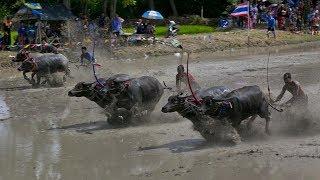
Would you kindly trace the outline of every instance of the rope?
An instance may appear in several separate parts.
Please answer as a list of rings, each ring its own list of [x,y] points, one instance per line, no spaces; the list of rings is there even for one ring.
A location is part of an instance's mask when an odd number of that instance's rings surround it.
[[[93,71],[94,76],[96,80],[96,81],[100,86],[105,87],[105,85],[100,82],[97,76],[95,67],[95,63],[91,63]],[[92,62],[95,58],[94,59],[95,46],[95,41],[94,39],[93,43],[92,58]]]
[[[187,75],[188,85],[194,99],[196,104],[198,105],[202,104],[200,102],[195,95],[193,90],[191,86],[189,75],[189,51],[187,54]]]
[[[268,95],[270,100],[273,101],[271,97],[271,93],[269,79],[269,66],[270,56],[271,52],[270,54],[270,49],[268,46],[268,52],[267,67],[267,81],[268,91]],[[273,106],[272,104],[268,103],[269,106],[275,110],[279,112],[283,112],[283,109],[279,109]]]

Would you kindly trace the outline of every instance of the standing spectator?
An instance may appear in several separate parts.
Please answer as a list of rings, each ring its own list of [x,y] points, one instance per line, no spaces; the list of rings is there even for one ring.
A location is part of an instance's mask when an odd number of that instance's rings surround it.
[[[276,20],[274,18],[271,14],[270,12],[267,17],[267,26],[268,24],[267,35],[269,39],[269,33],[272,32],[275,39],[276,37],[275,28],[276,24]]]
[[[287,11],[284,5],[285,4],[281,4],[278,9],[277,15],[278,19],[278,28],[281,30],[285,30],[285,24],[287,15]]]
[[[315,12],[315,14],[312,20],[311,19],[312,29],[311,34],[314,35],[318,35],[319,25],[320,21],[319,12],[317,9]]]
[[[85,15],[84,14],[82,21],[83,29],[86,30],[87,30],[89,23],[88,17]]]
[[[258,8],[256,4],[254,4],[251,9],[251,14],[252,24],[252,28],[256,28],[257,21],[258,19]]]
[[[27,33],[26,28],[23,22],[20,22],[20,24],[18,30],[18,39],[19,45],[24,45],[25,43],[25,41]]]
[[[11,34],[12,22],[10,18],[8,17],[4,20],[3,25],[3,30],[5,34],[4,39],[5,37],[4,41],[6,46],[7,44],[7,46],[11,45]]]
[[[99,28],[105,28],[106,22],[106,18],[104,14],[105,13],[102,13],[99,18],[98,20],[98,24]]]
[[[92,54],[87,51],[87,47],[83,46],[81,49],[82,55],[81,53],[80,60],[81,66],[83,66],[87,64],[94,63],[95,61],[95,60]],[[86,62],[83,61],[86,60]]]
[[[112,33],[116,35],[117,36],[119,36],[122,32],[122,22],[125,21],[116,14],[111,23],[112,31]]]

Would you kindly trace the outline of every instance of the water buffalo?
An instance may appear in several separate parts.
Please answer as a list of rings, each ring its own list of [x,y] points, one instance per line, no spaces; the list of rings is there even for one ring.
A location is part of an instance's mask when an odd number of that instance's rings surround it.
[[[234,90],[226,95],[222,98],[211,97],[209,96],[205,97],[203,105],[205,114],[213,118],[220,119],[226,119],[231,122],[233,127],[238,127],[242,121],[250,117],[246,127],[250,128],[252,123],[258,115],[266,120],[265,128],[265,132],[270,135],[269,125],[270,119],[269,104],[264,94],[258,86],[246,86],[239,89]]]
[[[107,119],[110,124],[126,124],[130,123],[133,118],[144,116],[143,111],[147,115],[151,113],[162,96],[164,91],[164,89],[160,82],[156,79],[152,77],[147,76],[143,76],[138,78],[132,78],[127,75],[123,74],[118,74],[113,76],[108,79],[100,79],[99,82],[101,83],[87,83],[81,82],[76,85],[73,89],[68,92],[68,95],[72,97],[85,97],[92,101],[96,102],[98,105],[108,111],[111,116]],[[101,88],[101,84],[103,85]]]
[[[174,95],[169,97],[168,102],[162,109],[162,112],[166,113],[177,112],[182,116],[188,119],[193,123],[194,129],[200,133],[208,142],[219,142],[224,141],[228,143],[236,144],[241,140],[237,135],[237,133],[229,124],[225,123],[224,125],[222,121],[214,121],[214,119],[209,116],[205,115],[202,111],[202,106],[197,105],[193,102],[194,100],[192,96],[186,96],[182,97],[179,95]],[[217,98],[221,98],[230,92],[231,92],[229,88],[222,86],[216,86],[218,87],[213,87],[206,89],[201,90],[195,95],[202,99],[208,96]]]
[[[64,55],[60,54],[55,54],[49,53],[37,56],[32,56],[27,52],[22,51],[17,54],[17,55],[13,61],[14,62],[22,62],[21,66],[17,69],[23,72],[23,75],[25,79],[29,82],[34,85],[39,85],[40,83],[41,77],[46,77],[46,81],[44,82],[48,81],[49,83],[48,77],[50,74],[58,72],[65,72],[65,75],[70,77],[70,71],[68,65],[69,61],[68,60]],[[25,74],[29,72],[32,72],[31,79]],[[37,76],[37,81],[33,80],[35,75]]]

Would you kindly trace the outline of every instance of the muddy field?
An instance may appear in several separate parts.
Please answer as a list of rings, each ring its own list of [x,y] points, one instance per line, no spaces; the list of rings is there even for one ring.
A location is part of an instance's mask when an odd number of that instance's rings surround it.
[[[93,81],[93,76],[90,69],[71,67],[74,79],[69,79],[64,87],[54,88],[32,88],[15,69],[2,69],[0,79],[0,180],[33,179],[169,179],[232,179],[245,180],[249,179],[314,180],[320,179],[320,127],[319,110],[320,49],[315,47],[311,48],[298,48],[285,52],[280,52],[272,50],[269,67],[270,84],[274,95],[278,94],[283,84],[281,75],[285,72],[291,72],[295,78],[302,84],[310,99],[309,108],[313,117],[307,126],[303,128],[294,121],[286,120],[284,114],[272,112],[272,120],[271,124],[272,136],[264,135],[264,120],[258,118],[255,122],[253,131],[244,136],[241,144],[234,146],[228,146],[208,145],[205,141],[197,132],[193,131],[191,122],[180,117],[176,114],[163,114],[159,111],[172,93],[166,92],[148,124],[123,128],[114,128],[109,125],[103,112],[96,104],[83,98],[68,98],[67,93],[78,81]],[[267,62],[267,54],[262,53],[253,55],[229,56],[219,56],[219,54],[191,54],[191,60],[190,69],[202,87],[224,85],[234,88],[256,84],[267,92],[266,72]],[[173,56],[151,57],[140,59],[125,59],[115,60],[98,57],[98,62],[104,66],[98,70],[100,76],[106,77],[114,73],[127,73],[135,76],[144,75],[151,75],[173,86],[178,58]],[[286,93],[286,99],[291,97]],[[266,53],[267,49],[260,51]]]

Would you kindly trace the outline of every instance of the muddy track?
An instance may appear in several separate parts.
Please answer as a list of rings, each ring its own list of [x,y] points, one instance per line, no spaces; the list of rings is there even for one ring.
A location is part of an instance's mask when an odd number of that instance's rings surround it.
[[[319,107],[320,54],[318,49],[312,51],[271,54],[269,68],[271,88],[274,95],[278,94],[283,84],[281,75],[285,72],[291,72],[295,78],[302,84],[310,99],[310,109],[313,119],[309,127],[295,131],[298,127],[289,127],[288,123],[280,113],[273,112],[271,125],[272,137],[264,134],[264,120],[258,118],[255,122],[253,130],[249,132],[241,126],[239,130],[243,141],[237,146],[209,145],[200,134],[193,130],[191,122],[180,117],[176,114],[162,114],[160,110],[171,93],[167,91],[152,116],[150,123],[126,127],[113,127],[108,124],[102,110],[94,103],[82,98],[69,98],[66,93],[78,81],[94,80],[90,70],[72,68],[73,79],[68,79],[66,86],[57,88],[31,88],[23,79],[21,75],[13,71],[3,73],[0,79],[0,95],[9,109],[10,117],[0,122],[0,179],[146,179],[236,179],[276,179],[287,180],[304,179],[313,180],[320,179],[320,175],[318,171],[320,164],[320,131],[318,127]],[[265,91],[267,90],[266,75],[266,55],[240,56],[232,58],[193,54],[190,69],[203,88],[216,85],[224,85],[235,88],[247,85],[257,84]],[[174,76],[178,60],[172,56],[145,59],[127,60],[105,60],[101,57],[98,58],[103,67],[99,69],[99,76],[108,76],[113,73],[127,73],[135,76],[144,75],[150,75],[156,77],[161,81],[165,81],[169,86],[174,85]]]

